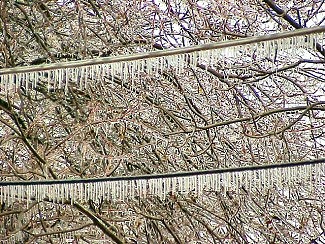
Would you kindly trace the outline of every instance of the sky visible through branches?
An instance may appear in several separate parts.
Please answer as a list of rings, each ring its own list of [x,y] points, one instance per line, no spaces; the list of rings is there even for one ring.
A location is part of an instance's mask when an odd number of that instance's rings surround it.
[[[286,43],[275,42],[271,45],[250,45],[220,52],[208,52],[200,56],[180,56],[176,58],[151,60],[129,64],[125,63],[102,67],[104,72],[88,67],[71,70],[71,77],[65,71],[24,73],[19,76],[7,76],[13,90],[0,88],[0,181],[48,181],[70,179],[110,178],[248,167],[299,162],[321,161],[325,156],[324,124],[325,116],[325,103],[324,34],[316,38],[291,39]],[[158,188],[156,183],[131,183],[124,185],[113,184],[108,187],[79,185],[65,193],[65,198],[56,199],[56,193],[65,191],[49,188],[40,195],[33,195],[33,190],[26,190],[27,196],[20,188],[8,192],[0,198],[0,242],[7,243],[289,243],[324,243],[324,163],[317,166],[302,166],[298,170],[252,171],[254,175],[230,174],[226,177],[213,175],[186,181],[160,181],[165,188]],[[324,25],[324,1],[268,1],[193,1],[189,0],[135,1],[37,1],[19,1],[5,0],[0,3],[0,31],[1,42],[0,71],[15,67],[25,67],[141,53],[247,38]]]

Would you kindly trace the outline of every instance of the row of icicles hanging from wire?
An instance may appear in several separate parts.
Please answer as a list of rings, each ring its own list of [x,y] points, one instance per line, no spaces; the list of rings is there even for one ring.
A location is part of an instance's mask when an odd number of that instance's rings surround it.
[[[66,93],[70,84],[80,89],[85,89],[94,82],[100,82],[104,79],[118,77],[123,81],[130,80],[129,84],[136,87],[136,82],[140,79],[142,74],[151,75],[159,75],[165,71],[172,70],[177,74],[181,73],[188,67],[197,67],[197,65],[202,64],[207,68],[217,63],[221,64],[222,70],[230,70],[232,62],[236,60],[246,60],[248,64],[253,62],[257,63],[266,57],[273,59],[274,55],[285,52],[285,56],[293,57],[303,50],[315,50],[316,43],[324,41],[322,33],[312,33],[308,35],[293,36],[281,39],[270,40],[236,45],[236,39],[233,45],[223,48],[213,48],[214,45],[206,44],[196,47],[183,48],[172,50],[160,51],[144,54],[125,55],[116,57],[108,57],[86,61],[78,61],[56,64],[31,67],[20,67],[0,70],[0,93],[10,93],[22,88],[26,91],[35,89],[39,83],[46,86],[48,90],[57,89],[64,89]],[[241,72],[248,72],[247,68]]]

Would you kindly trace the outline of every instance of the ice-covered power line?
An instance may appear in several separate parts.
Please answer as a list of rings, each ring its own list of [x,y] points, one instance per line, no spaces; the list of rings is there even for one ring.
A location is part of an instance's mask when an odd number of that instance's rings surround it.
[[[264,36],[251,37],[240,39],[180,48],[118,56],[76,61],[49,64],[34,66],[7,68],[0,70],[0,92],[12,92],[23,87],[26,91],[34,88],[40,83],[47,85],[49,89],[65,89],[67,92],[70,82],[81,89],[88,86],[89,81],[93,82],[104,77],[111,77],[118,76],[124,79],[133,79],[138,76],[137,74],[145,72],[151,74],[161,72],[172,67],[177,73],[181,72],[189,65],[195,66],[201,63],[212,64],[228,57],[239,58],[246,52],[252,52],[257,57],[271,56],[275,49],[279,52],[291,52],[292,55],[297,54],[297,50],[304,49],[318,50],[324,38],[322,33],[325,32],[325,26],[303,29]]]
[[[305,42],[305,36],[314,35],[325,32],[325,26],[320,26],[311,28],[301,29],[268,35],[250,37],[239,39],[213,43],[203,44],[194,46],[179,48],[134,54],[109,57],[98,58],[78,61],[74,61],[33,66],[28,66],[9,68],[0,69],[0,76],[11,74],[30,72],[51,70],[69,68],[75,68],[85,66],[97,65],[131,61],[154,58],[165,57],[204,51],[246,45],[257,43],[274,41],[282,39],[292,38],[302,36],[302,42]],[[287,43],[282,43],[290,47],[294,47],[300,40],[294,41]],[[313,45],[315,45],[315,39],[309,38]],[[281,45],[281,43],[277,43],[277,45]]]
[[[219,169],[188,172],[180,172],[161,174],[154,174],[138,176],[130,176],[99,178],[85,179],[72,179],[33,181],[24,181],[0,182],[0,201],[3,202],[11,203],[17,200],[30,200],[35,199],[39,201],[46,199],[57,202],[62,202],[87,201],[87,199],[98,199],[104,197],[114,200],[122,200],[130,197],[139,196],[145,197],[149,195],[154,195],[164,198],[168,194],[186,194],[192,192],[200,196],[205,191],[220,191],[237,190],[241,187],[248,189],[255,187],[261,188],[276,185],[289,185],[304,181],[311,181],[315,186],[321,182],[321,176],[324,171],[325,162],[325,158],[297,162],[273,164],[260,165],[244,167]]]

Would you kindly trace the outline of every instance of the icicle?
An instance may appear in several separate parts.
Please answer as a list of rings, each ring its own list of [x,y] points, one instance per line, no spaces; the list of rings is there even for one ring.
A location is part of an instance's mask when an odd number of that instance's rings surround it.
[[[20,73],[16,75],[17,80],[16,83],[16,91],[18,91],[22,85],[23,81],[23,74]]]
[[[88,75],[88,70],[86,65],[85,67],[81,67],[81,72],[80,85],[80,89],[84,89],[85,87],[85,85],[87,81]]]
[[[128,180],[127,183],[129,190],[128,188],[128,193],[126,198],[129,199],[133,199],[135,195],[134,180]]]
[[[155,76],[158,77],[159,73],[159,60],[161,59],[157,58],[155,60]]]
[[[228,184],[228,173],[224,173],[226,174],[222,174],[222,184],[223,182],[222,186],[223,194],[225,194],[227,190]]]
[[[294,184],[295,184],[300,181],[298,181],[298,177],[300,177],[301,173],[301,167],[299,166],[297,167],[295,167],[294,170],[294,177],[293,175]],[[302,174],[301,180],[304,181],[306,180],[304,178]]]
[[[105,182],[100,182],[100,194],[104,199],[105,197]]]
[[[71,70],[68,68],[65,70],[66,75],[65,79],[65,83],[64,92],[66,95],[68,92],[68,83],[70,75]]]
[[[4,80],[6,76],[7,75],[4,75],[0,76],[0,92],[3,91],[4,91]]]
[[[69,193],[70,195],[70,184],[68,183],[69,184],[64,184],[64,200],[68,200],[70,196]]]
[[[124,200],[126,194],[125,193],[126,191],[125,187],[126,189],[125,181],[119,181],[119,185],[120,191],[119,199],[120,201]]]
[[[150,58],[148,59],[149,73],[150,75],[154,75],[155,71],[155,58]]]
[[[297,38],[297,49],[303,48],[303,43],[306,41],[304,39],[306,38],[302,37],[304,38],[298,37]]]
[[[265,43],[264,47],[265,45],[266,56],[269,58],[271,58],[271,45],[270,41],[265,42]]]
[[[178,186],[177,191],[178,189],[178,192],[182,194],[184,189],[183,188],[184,181],[184,177],[179,177],[181,178],[178,178],[177,182]]]
[[[136,80],[140,81],[141,73],[141,60],[135,60],[134,62],[134,66],[132,72],[134,77],[133,80],[138,79]],[[135,86],[134,84],[133,86],[135,89],[136,85],[135,80],[134,82]]]
[[[8,82],[6,82],[8,75],[5,75],[1,76],[1,88],[0,86],[1,90],[2,91],[6,92],[6,83]]]
[[[104,70],[104,76],[108,78],[109,78],[111,70],[111,64],[103,64],[105,65]]]
[[[180,60],[181,58],[180,63],[180,73],[183,73],[185,71],[187,59],[187,54],[181,54]]]
[[[150,179],[147,181],[148,191],[148,192],[150,195],[153,194],[154,190],[154,187],[152,183],[153,181],[154,180]]]
[[[165,63],[165,68],[167,71],[170,70],[170,69],[172,65],[171,63],[172,61],[170,56],[166,57],[164,57]]]
[[[115,73],[114,66],[116,64],[111,64],[109,65],[110,69],[110,75],[111,77],[110,82],[111,80],[111,85],[113,85],[114,79],[114,71]]]
[[[95,72],[96,80],[100,80],[102,76],[102,69],[104,65],[96,65],[96,71]]]
[[[206,188],[207,186],[207,190],[210,191],[212,190],[213,182],[216,180],[215,177],[217,175],[213,174],[211,175],[207,175],[207,183],[208,181]]]
[[[5,192],[6,186],[4,186],[0,188],[0,201],[1,203],[5,202]]]
[[[98,199],[97,196],[98,198],[97,193],[97,187],[98,183],[97,182],[93,182],[92,185],[92,191],[90,196],[91,198],[89,199],[93,199],[97,200]]]
[[[85,202],[88,202],[89,199],[91,199],[92,185],[92,183],[88,183],[86,184],[87,186],[85,190]]]
[[[61,185],[57,184],[55,186],[55,201],[56,203],[60,203],[60,193],[61,195],[60,190],[60,186]]]
[[[58,75],[58,70],[54,70],[53,73],[53,89],[56,90],[57,89]],[[27,83],[26,86],[28,87]]]
[[[82,183],[76,183],[75,185],[75,189],[76,193],[73,198],[73,202],[77,200],[79,201],[81,200],[82,202],[83,198],[83,192],[84,184]]]
[[[292,40],[289,38],[285,38],[284,41],[284,50],[290,50],[291,54],[292,53],[293,45],[292,47],[290,41]]]
[[[54,71],[48,71],[47,74],[48,75],[47,80],[47,91],[50,92],[51,86],[51,80],[53,72]]]
[[[134,82],[135,84],[135,76],[136,70],[135,72],[136,61],[132,61],[129,65],[128,72],[129,72],[128,77],[129,75],[130,84],[130,88],[131,92],[133,92],[135,87]]]
[[[35,75],[33,72],[30,72],[28,75],[28,80],[30,83],[31,89],[33,90],[34,89],[34,85]]]
[[[55,185],[51,185],[50,190],[48,193],[49,200],[55,202],[56,202],[56,197],[55,193],[56,195]]]
[[[191,182],[191,177],[187,177],[185,183],[185,191],[187,192],[191,192],[192,191]]]
[[[314,50],[315,50],[316,46],[316,36],[315,34],[311,34],[309,37],[309,44],[308,42],[309,46],[308,44],[309,49]]]
[[[18,91],[20,80],[20,75],[22,74],[13,74],[13,80],[14,84],[13,84],[14,86],[13,91],[16,92]]]
[[[170,192],[171,190],[172,194],[175,194],[176,192],[177,183],[177,179],[175,178],[171,178],[171,187]]]
[[[290,166],[289,171],[289,186],[291,186],[295,184],[294,177],[294,168],[291,168]]]
[[[321,183],[321,175],[322,171],[320,165],[316,164],[315,167],[315,185],[319,185],[317,184]]]
[[[312,50],[317,50],[317,44],[319,39],[320,41],[320,35],[318,32],[317,34],[313,34],[313,44],[312,42],[313,46],[312,48],[314,49]]]
[[[151,66],[151,72],[152,76],[155,76],[156,72],[156,58],[151,58],[149,61],[149,62]]]
[[[221,181],[220,174],[217,174],[216,173],[215,178],[214,182],[212,182],[213,186],[212,184],[212,190],[217,192],[220,191],[220,183]]]
[[[112,182],[110,182],[111,188],[110,186],[111,190],[111,197],[114,202],[116,199],[116,182],[114,181]],[[137,187],[139,187],[138,184]]]
[[[291,38],[291,44],[293,48],[293,54],[296,54],[297,48],[297,37],[295,36]]]
[[[196,185],[196,194],[199,195],[202,189],[202,176],[200,175],[196,177],[196,183],[195,181]]]
[[[197,52],[194,52],[190,53],[188,58],[189,60],[189,66],[193,68],[196,67]]]
[[[94,182],[93,185],[93,190],[91,198],[92,197],[91,199],[98,200],[99,192],[98,193],[98,188],[99,182]]]
[[[78,84],[80,89],[82,89],[83,85],[83,81],[85,80],[85,67],[80,67],[79,74],[78,83],[76,84]]]
[[[280,47],[281,52],[285,52],[289,51],[288,48],[290,49],[291,48],[287,46],[287,38],[283,38],[285,39],[280,39],[280,41],[281,49]]]
[[[169,190],[170,184],[170,180],[168,177],[167,179],[163,179],[163,183],[162,196],[164,200]]]
[[[298,51],[299,47],[300,38],[296,36],[294,37],[293,38],[293,44],[292,44],[294,48],[293,47],[294,53],[294,55],[296,55]]]
[[[58,69],[60,70],[57,70],[57,74],[58,84],[57,89],[61,89],[62,85],[63,74],[63,70],[62,69]]]
[[[162,180],[160,177],[159,179],[155,179],[154,184],[153,182],[155,189],[155,193],[153,194],[160,196],[158,197],[162,197],[162,192],[161,194],[162,186]]]
[[[146,181],[144,180],[139,180],[141,181],[140,186],[141,184],[142,193],[142,195],[145,199],[147,196]]]
[[[9,93],[12,89],[12,81],[13,77],[12,76],[14,75],[10,74],[8,75],[7,86],[7,90]]]
[[[160,196],[158,197],[162,198],[162,194],[163,182],[161,178],[157,179],[152,183],[155,184],[155,193],[153,194]]]
[[[120,68],[119,72],[122,80],[122,82],[127,80],[127,69],[126,64],[125,62],[121,62],[120,65],[119,69]]]
[[[126,200],[129,192],[129,188],[128,181],[121,181],[123,190],[122,193],[121,200],[122,202],[125,198]]]
[[[17,186],[17,193],[18,201],[23,201],[24,199],[24,194],[22,190],[22,187],[21,186]],[[27,200],[28,202],[28,199]]]

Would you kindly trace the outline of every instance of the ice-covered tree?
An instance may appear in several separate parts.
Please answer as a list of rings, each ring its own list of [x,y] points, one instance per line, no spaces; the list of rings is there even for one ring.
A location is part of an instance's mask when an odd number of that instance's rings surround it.
[[[0,241],[10,243],[205,243],[321,243],[325,233],[324,216],[324,204],[325,112],[325,64],[324,36],[321,32],[296,35],[296,29],[307,29],[324,24],[324,1],[287,1],[177,0],[147,1],[71,0],[51,1],[29,0],[3,0],[0,5],[1,52],[0,61],[0,191]],[[205,44],[235,43],[240,40],[252,40],[248,45],[232,44],[222,48],[210,48]],[[286,37],[260,42],[261,38],[278,33],[288,33]],[[59,183],[54,185],[37,185],[37,181]],[[161,178],[137,180],[137,177],[151,177],[155,175]],[[169,55],[170,50],[180,50],[178,55]],[[18,185],[7,186],[5,182],[18,182]],[[97,179],[116,179],[99,183]],[[69,186],[69,180],[80,180]],[[179,173],[177,177],[171,177],[173,173]],[[186,172],[194,173],[191,177]]]

